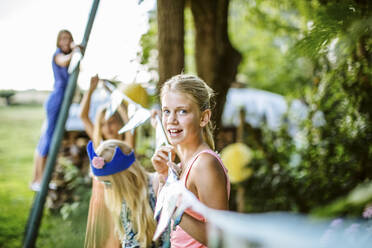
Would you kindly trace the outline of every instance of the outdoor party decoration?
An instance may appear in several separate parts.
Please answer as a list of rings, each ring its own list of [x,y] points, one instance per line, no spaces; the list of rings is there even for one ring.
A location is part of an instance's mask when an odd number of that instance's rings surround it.
[[[131,118],[126,124],[126,125],[119,130],[119,134],[121,134],[134,129],[135,128],[141,125],[147,121],[151,116],[151,112],[148,110],[144,108],[140,107],[137,106],[138,109],[135,111]]]
[[[252,159],[253,155],[251,150],[246,144],[242,143],[236,143],[226,146],[221,152],[221,158],[224,164],[228,170],[228,174],[231,182],[234,183],[238,183],[248,178],[253,174],[253,170],[247,166]]]
[[[138,116],[143,114],[147,117],[146,121],[151,116],[146,113],[145,108],[148,104],[148,95],[145,89],[141,85],[136,83],[126,84],[122,84],[117,89],[109,80],[104,80],[104,85],[106,89],[110,92],[110,102],[106,108],[106,112],[105,117],[106,120],[112,116],[123,101],[125,102],[127,106],[128,118],[132,118],[135,114]],[[123,129],[120,133],[126,132]],[[143,123],[141,121],[137,126]],[[137,113],[139,109],[141,113]],[[150,113],[150,111],[147,112]]]
[[[132,100],[137,103],[141,105],[143,107],[147,108],[149,104],[149,97],[147,92],[140,84],[136,83],[132,83],[128,84],[121,84],[118,88],[118,89]]]

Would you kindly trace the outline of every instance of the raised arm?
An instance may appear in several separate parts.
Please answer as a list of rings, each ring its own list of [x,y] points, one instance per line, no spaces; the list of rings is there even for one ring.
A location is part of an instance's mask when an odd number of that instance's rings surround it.
[[[86,91],[81,102],[81,108],[80,117],[84,125],[86,133],[91,138],[89,139],[93,139],[93,134],[94,126],[92,122],[89,117],[90,104],[92,95],[97,86],[99,79],[98,75],[94,75],[96,76],[91,77],[89,89]]]

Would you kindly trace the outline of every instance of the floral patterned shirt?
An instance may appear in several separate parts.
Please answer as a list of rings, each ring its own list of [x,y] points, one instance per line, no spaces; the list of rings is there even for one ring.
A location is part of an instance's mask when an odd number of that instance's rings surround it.
[[[123,200],[122,206],[121,217],[121,221],[124,229],[125,235],[124,241],[123,239],[122,242],[122,248],[140,248],[140,245],[138,241],[135,237],[136,233],[133,229],[132,223],[131,223],[130,219],[131,215],[130,211],[127,207],[126,203]],[[152,242],[152,243],[150,247],[155,248],[155,247],[168,248],[170,247],[170,226],[162,235],[158,242]],[[150,175],[148,178],[148,188],[150,205],[153,211],[155,208],[156,200],[156,196],[152,186],[152,180]]]

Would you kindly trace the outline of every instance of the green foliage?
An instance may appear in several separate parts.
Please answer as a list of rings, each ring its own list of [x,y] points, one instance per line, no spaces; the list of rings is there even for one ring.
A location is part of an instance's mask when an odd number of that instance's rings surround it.
[[[329,45],[334,38],[341,38],[347,40],[348,45],[352,47],[356,45],[361,36],[371,35],[372,29],[371,31],[370,13],[364,9],[364,7],[358,5],[357,1],[331,1],[325,5],[318,5],[315,9],[313,16],[308,22],[308,28],[303,31],[305,37],[298,42],[294,48],[295,51],[306,56],[311,57],[318,58],[329,51]]]
[[[325,206],[320,207],[316,208],[312,211],[312,216],[323,217],[334,217],[343,216],[348,214],[354,216],[359,216],[363,211],[365,206],[372,202],[372,182],[370,182],[361,184],[354,189],[348,194]]]
[[[0,90],[0,98],[5,98],[7,105],[10,105],[11,99],[11,97],[15,95],[15,91],[13,90]]]
[[[147,66],[147,70],[152,71],[157,70],[157,38],[157,26],[156,11],[154,10],[149,13],[149,30],[143,35],[142,35],[140,43],[142,48],[142,52],[138,56],[142,64]],[[192,14],[190,8],[185,8],[184,14],[185,16],[185,39],[184,43],[185,57],[185,64],[184,73],[196,73],[195,57],[195,46],[194,42],[195,38],[195,31],[193,19]]]
[[[296,6],[289,1],[252,1],[232,0],[230,4],[229,31],[229,35],[234,46],[243,55],[243,59],[240,65],[237,80],[246,84],[247,86],[275,92],[284,95],[294,97],[302,97],[304,88],[311,86],[312,79],[313,65],[309,59],[302,57],[291,57],[289,53],[291,49],[299,39],[303,25],[304,19],[300,14]]]
[[[309,26],[302,26],[301,34],[305,34],[288,51],[287,63],[304,55],[313,68],[310,72],[311,83],[302,89],[301,95],[309,108],[308,116],[301,126],[302,147],[294,144],[299,140],[288,137],[285,126],[277,133],[262,128],[262,138],[256,143],[247,140],[256,150],[256,157],[250,165],[257,172],[244,184],[247,189],[246,211],[289,210],[307,213],[313,210],[326,216],[338,214],[360,216],[361,211],[372,198],[364,197],[362,201],[352,201],[353,197],[344,197],[355,188],[361,193],[359,185],[372,180],[372,100],[371,68],[370,70],[372,36],[370,23],[371,13],[364,5],[354,1],[329,1],[325,4],[315,1],[310,1],[297,7]],[[325,125],[317,125],[313,120],[319,112],[324,113]],[[306,8],[311,8],[314,12],[307,11]],[[292,80],[290,74],[287,79]]]
[[[246,191],[246,212],[256,212],[285,210],[308,213],[314,210],[327,214],[360,215],[360,211],[369,200],[350,205],[349,198],[345,197],[351,191],[372,180],[372,82],[371,78],[372,44],[372,15],[369,1],[337,0],[286,0],[274,1],[252,0],[231,0],[229,10],[229,36],[234,46],[244,56],[238,72],[237,80],[249,86],[282,94],[288,99],[299,98],[309,107],[309,114],[300,127],[300,135],[293,138],[288,135],[287,123],[279,131],[271,131],[264,126],[257,130],[251,130],[245,141],[254,151],[255,156],[249,166],[254,170],[253,176],[242,183]],[[186,70],[192,71],[193,59],[187,59],[194,55],[192,17],[189,11],[185,11],[186,33]],[[323,126],[313,121],[322,112],[325,122]],[[149,47],[155,48],[154,42]]]
[[[60,211],[61,215],[62,215],[62,219],[64,220],[68,219],[69,216],[71,216],[71,214],[77,210],[79,206],[79,202],[74,202],[70,204],[64,204]]]
[[[0,90],[0,97],[10,97],[14,95],[15,93],[15,91],[13,90]]]
[[[148,171],[152,172],[154,169],[151,162],[151,158],[156,148],[155,147],[155,130],[151,125],[149,122],[146,123],[136,128],[136,144],[137,144],[135,149],[136,153],[136,157],[139,161],[142,166]]]
[[[260,212],[264,211],[283,210],[307,213],[313,209],[332,202],[346,193],[351,191],[361,183],[372,179],[371,166],[372,157],[371,122],[367,119],[362,117],[348,101],[346,93],[333,85],[328,88],[321,84],[316,94],[312,95],[314,99],[309,101],[310,111],[309,116],[302,125],[301,134],[305,143],[300,146],[295,144],[296,140],[289,137],[285,125],[279,132],[271,131],[264,128],[258,146],[247,140],[256,151],[255,158],[250,165],[255,172],[253,176],[243,184],[247,190],[246,199],[246,211]],[[347,203],[339,202],[331,207],[344,214],[353,214],[360,215],[360,211],[367,202],[356,202],[356,206],[352,210]],[[312,118],[318,110],[324,113],[326,124],[322,126],[315,125]],[[320,95],[321,91],[326,95]]]
[[[152,68],[153,64],[151,61],[154,51],[157,51],[157,30],[156,13],[155,11],[151,11],[150,13],[149,11],[149,29],[146,33],[141,36],[140,44],[142,48],[142,53],[137,55],[140,57],[141,64],[145,64],[147,65],[151,64],[150,69],[154,69],[158,67]]]
[[[258,132],[259,139],[255,141],[251,139],[244,140],[250,147],[254,149],[254,158],[249,165],[254,172],[250,179],[242,183],[246,191],[246,207],[245,211],[250,212],[263,212],[277,210],[298,210],[297,203],[291,194],[294,189],[292,184],[293,176],[290,172],[294,169],[291,165],[290,160],[295,151],[295,146],[292,140],[287,133],[287,129],[284,125],[280,130],[274,132],[265,127],[253,132]]]
[[[73,214],[82,208],[87,210],[88,206],[85,204],[90,201],[91,189],[91,180],[90,176],[85,174],[76,166],[68,159],[64,157],[59,157],[60,168],[63,172],[65,192],[59,192],[59,194],[66,194],[66,198],[64,203],[59,211],[63,219],[65,220]]]

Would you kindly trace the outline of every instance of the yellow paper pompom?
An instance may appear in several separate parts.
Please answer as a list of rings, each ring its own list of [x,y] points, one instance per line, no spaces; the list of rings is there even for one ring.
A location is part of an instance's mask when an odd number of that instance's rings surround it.
[[[253,155],[251,149],[246,145],[242,143],[236,143],[226,146],[221,152],[221,158],[224,164],[228,170],[228,174],[231,182],[234,183],[238,183],[250,177],[253,173],[252,169],[247,166],[252,159]]]
[[[122,84],[119,88],[121,91],[135,102],[141,105],[146,108],[148,107],[149,101],[149,97],[146,91],[140,84],[136,83],[131,83],[129,84]]]

